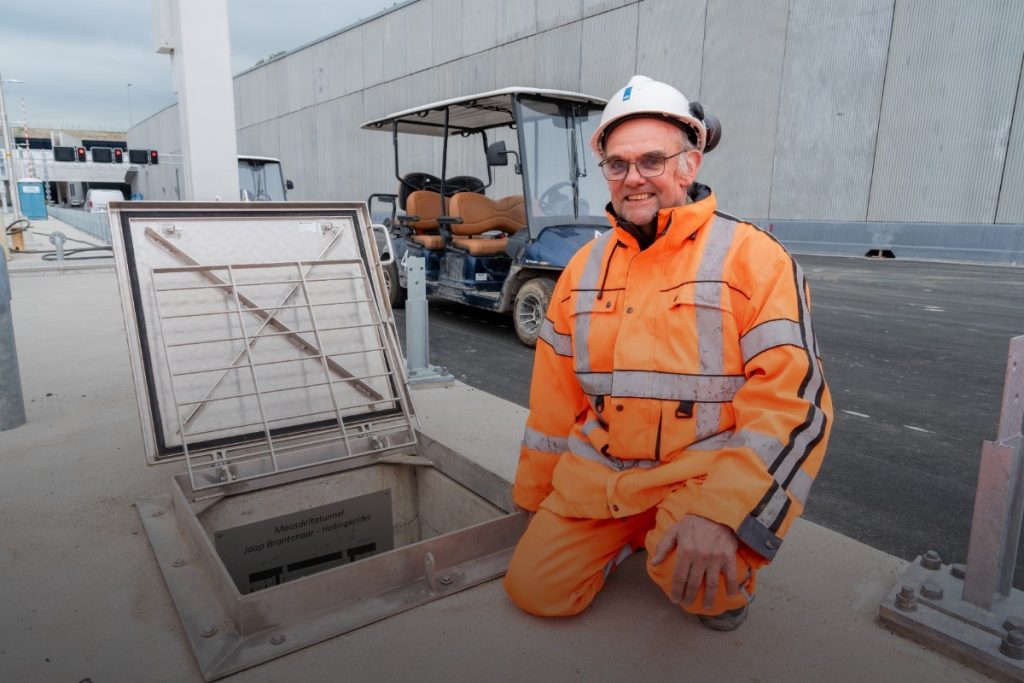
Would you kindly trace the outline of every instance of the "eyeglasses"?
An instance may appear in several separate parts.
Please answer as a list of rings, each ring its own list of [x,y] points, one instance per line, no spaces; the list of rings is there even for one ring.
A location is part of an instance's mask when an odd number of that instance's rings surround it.
[[[642,156],[635,162],[631,162],[617,158],[607,159],[599,163],[604,177],[610,181],[618,181],[624,179],[628,174],[630,166],[635,166],[639,175],[645,178],[657,177],[663,174],[665,170],[666,161],[682,154],[688,150],[682,150],[676,153],[666,156],[659,154],[646,154]]]

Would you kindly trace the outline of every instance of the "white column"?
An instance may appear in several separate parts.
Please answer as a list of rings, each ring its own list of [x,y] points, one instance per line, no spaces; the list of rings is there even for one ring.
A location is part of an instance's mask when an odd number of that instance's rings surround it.
[[[227,6],[226,0],[158,0],[163,6],[157,12],[164,24],[159,27],[158,52],[170,53],[174,80],[177,89],[184,167],[183,199],[198,201],[208,200],[239,201],[239,192],[233,86],[231,69]]]

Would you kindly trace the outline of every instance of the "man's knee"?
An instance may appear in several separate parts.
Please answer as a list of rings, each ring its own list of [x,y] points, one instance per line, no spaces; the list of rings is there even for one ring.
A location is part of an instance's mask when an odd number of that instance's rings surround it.
[[[598,558],[589,561],[572,536],[573,525],[566,525],[565,520],[543,510],[534,518],[515,549],[504,580],[505,590],[515,604],[526,612],[539,616],[568,616],[580,613],[588,606],[602,586],[604,577]]]
[[[568,616],[578,613],[586,608],[586,604],[579,606],[566,603],[565,594],[569,591],[564,591],[559,587],[544,583],[544,573],[536,566],[522,560],[516,562],[513,555],[513,562],[509,564],[509,569],[505,576],[505,591],[520,610],[539,616]]]
[[[561,585],[557,582],[552,582],[542,566],[516,553],[513,557],[503,582],[504,587],[511,600],[521,609],[533,615],[546,617],[575,615],[586,608],[590,600],[583,601],[570,597],[576,592],[573,587]]]

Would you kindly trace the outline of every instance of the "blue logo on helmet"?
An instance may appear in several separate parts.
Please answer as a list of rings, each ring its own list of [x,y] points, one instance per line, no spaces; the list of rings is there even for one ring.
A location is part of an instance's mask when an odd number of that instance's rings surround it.
[[[622,100],[624,102],[629,100],[631,96],[632,86],[627,86],[624,91],[623,93]]]

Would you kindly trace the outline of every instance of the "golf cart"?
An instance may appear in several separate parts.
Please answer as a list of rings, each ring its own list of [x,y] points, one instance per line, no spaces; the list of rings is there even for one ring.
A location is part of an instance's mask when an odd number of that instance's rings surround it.
[[[408,257],[424,257],[427,295],[489,310],[513,313],[515,331],[524,344],[535,345],[556,280],[575,251],[610,227],[606,216],[607,188],[588,145],[600,119],[605,100],[577,93],[521,87],[509,88],[447,100],[403,111],[363,124],[362,129],[392,132],[395,154],[395,176],[399,184],[397,194],[373,194],[368,201],[372,214],[381,216],[390,240],[380,249],[393,257],[385,272],[392,307],[401,306],[405,295],[406,275],[404,266]],[[407,135],[440,138],[440,168],[405,168],[400,159],[399,140],[408,141]],[[452,174],[457,163],[473,167],[480,175]],[[423,154],[422,137],[420,158],[436,158],[436,149]],[[387,218],[379,211],[382,203],[391,205]]]

